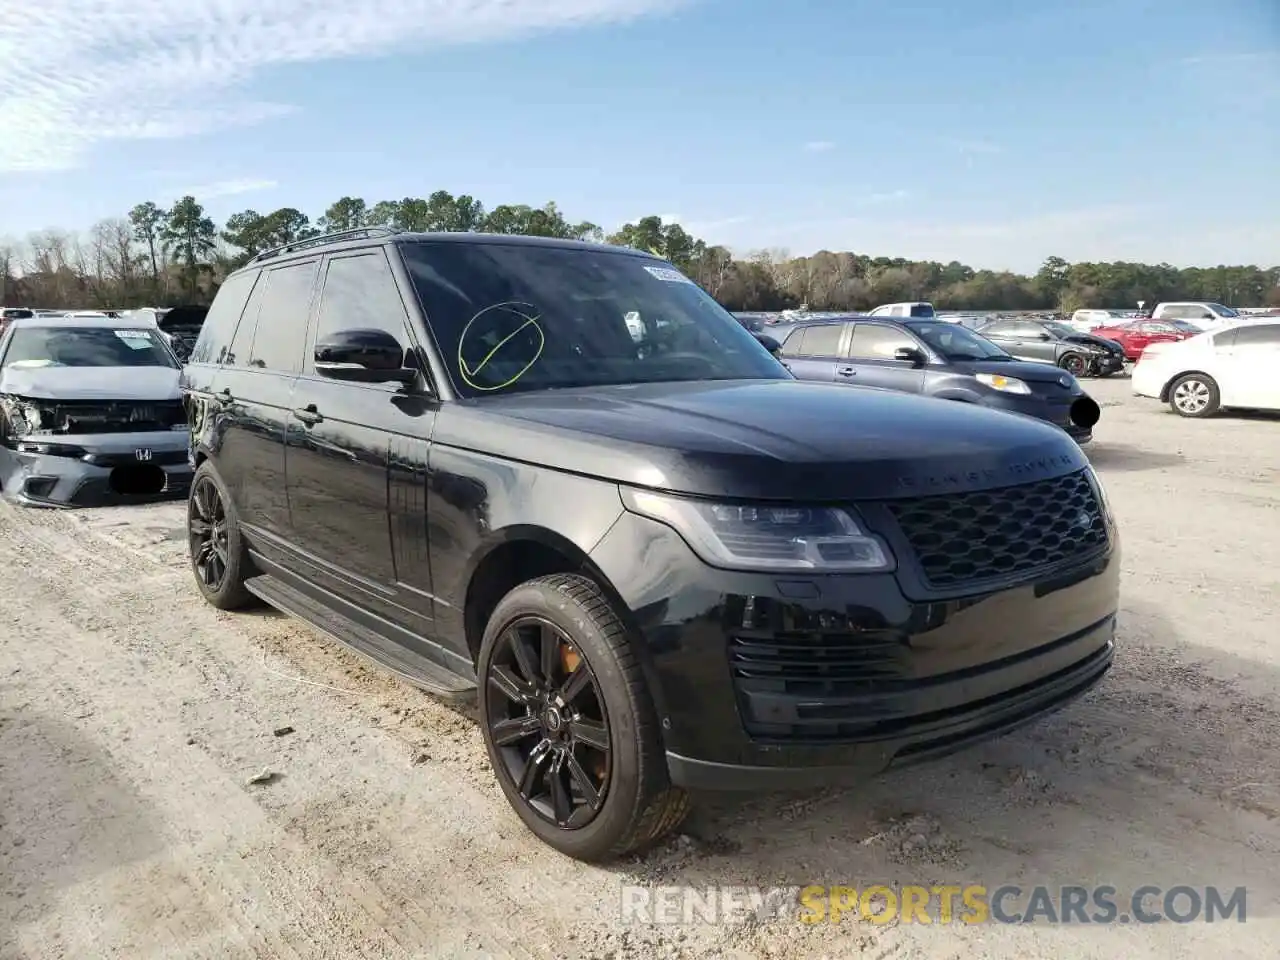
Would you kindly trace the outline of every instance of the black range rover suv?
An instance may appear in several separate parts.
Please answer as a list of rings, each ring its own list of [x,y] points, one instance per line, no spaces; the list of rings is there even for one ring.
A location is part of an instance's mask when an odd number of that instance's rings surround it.
[[[220,288],[184,373],[195,467],[188,516],[192,571],[207,602],[227,610],[261,597],[434,693],[477,699],[489,755],[503,791],[532,832],[568,855],[598,861],[646,846],[677,825],[688,809],[687,788],[770,789],[859,782],[884,768],[951,751],[1060,707],[1101,679],[1112,660],[1119,563],[1115,526],[1102,489],[1076,444],[1054,426],[1005,413],[902,394],[796,380],[751,333],[667,262],[634,250],[539,238],[359,230],[261,253]]]

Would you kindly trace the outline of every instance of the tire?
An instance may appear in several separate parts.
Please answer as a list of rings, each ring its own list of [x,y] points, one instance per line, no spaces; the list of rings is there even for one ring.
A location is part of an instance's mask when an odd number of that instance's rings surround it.
[[[189,556],[196,584],[206,602],[220,610],[236,610],[255,603],[255,598],[244,586],[246,580],[256,573],[239,529],[234,505],[228,491],[210,460],[205,460],[196,471],[192,479],[188,500],[187,519]],[[219,577],[209,576],[209,551],[221,561],[222,571]],[[206,535],[198,525],[213,523],[215,530]],[[212,507],[207,498],[216,493],[218,507]],[[217,543],[221,549],[205,546],[210,541]],[[219,525],[222,531],[220,539],[216,530]]]
[[[1090,365],[1086,358],[1080,353],[1069,351],[1060,357],[1057,365],[1077,378],[1087,375]]]
[[[584,862],[605,862],[648,847],[675,829],[690,811],[689,795],[670,784],[656,715],[639,662],[623,624],[597,583],[580,575],[556,574],[529,581],[510,591],[497,605],[485,630],[477,665],[481,726],[491,764],[505,797],[531,832],[561,853]],[[559,778],[559,797],[570,806],[557,809],[555,779]],[[581,691],[559,700],[547,691]],[[580,786],[587,777],[597,802]]]
[[[1168,395],[1171,409],[1180,416],[1191,418],[1202,418],[1212,416],[1220,410],[1220,392],[1215,380],[1206,374],[1192,373],[1177,378],[1170,387]]]

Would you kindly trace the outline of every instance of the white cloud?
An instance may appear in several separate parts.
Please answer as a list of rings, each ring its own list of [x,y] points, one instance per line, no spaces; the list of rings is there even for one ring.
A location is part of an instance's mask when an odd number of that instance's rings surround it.
[[[201,201],[216,198],[274,189],[279,185],[276,180],[241,178],[214,182],[186,188],[181,191],[181,195],[192,195]]]
[[[812,152],[827,152],[834,149],[835,145],[832,141],[818,140],[805,143],[803,147],[805,151]]]
[[[676,8],[687,0],[366,0],[362,4],[343,0],[3,0],[0,13],[0,171],[71,168],[81,162],[87,149],[102,141],[175,138],[266,120],[291,111],[291,106],[257,100],[246,89],[262,71],[275,67],[509,38],[539,31],[621,21]]]

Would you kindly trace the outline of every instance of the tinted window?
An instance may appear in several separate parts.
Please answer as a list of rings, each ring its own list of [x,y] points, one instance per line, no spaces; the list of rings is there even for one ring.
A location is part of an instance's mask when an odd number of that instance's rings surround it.
[[[25,327],[14,330],[3,360],[4,367],[25,368],[74,367],[166,367],[177,368],[179,364],[156,330],[144,328],[113,328],[109,325],[88,327],[72,326]]]
[[[669,264],[646,256],[599,247],[465,241],[404,243],[398,246],[451,379],[464,396],[593,385],[726,379],[790,379],[790,374],[728,311]]]
[[[910,316],[914,318],[933,318],[935,314],[933,307],[928,304],[913,304],[910,309]]]
[[[5,320],[20,319],[28,319],[33,317],[34,313],[30,309],[14,308],[9,308],[3,310],[0,314]]]
[[[796,331],[789,340],[788,356],[807,356],[834,357],[839,355],[839,346],[843,330],[843,323],[809,326]]]
[[[306,338],[306,328],[314,283],[318,270],[318,260],[268,270],[263,280],[264,288],[252,344],[249,366],[287,373],[301,373]]]
[[[985,336],[994,336],[1008,338],[1013,336],[1016,328],[1016,324],[1006,321],[992,323],[982,328],[981,333]]]
[[[317,340],[343,329],[381,329],[391,334],[404,345],[406,341],[406,312],[395,280],[385,256],[380,250],[372,253],[332,259],[328,265],[317,319]]]
[[[902,347],[919,349],[919,346],[912,337],[899,329],[888,325],[859,323],[855,326],[849,352],[849,357],[861,359],[894,359],[895,350]]]
[[[230,346],[254,283],[258,276],[258,271],[251,271],[230,276],[219,290],[206,316],[196,343],[189,359],[190,363],[221,363]]]
[[[1240,327],[1235,332],[1235,346],[1239,347],[1250,346],[1265,346],[1272,347],[1280,345],[1280,325],[1267,324],[1263,325]]]

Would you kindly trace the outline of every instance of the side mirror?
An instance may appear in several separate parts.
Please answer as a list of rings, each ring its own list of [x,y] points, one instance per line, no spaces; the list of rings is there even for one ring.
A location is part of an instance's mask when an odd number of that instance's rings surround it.
[[[1054,339],[1050,334],[1042,332],[1043,333],[1038,334],[1037,339],[1044,341],[1048,341]]]
[[[405,366],[405,350],[396,338],[386,331],[378,329],[350,329],[330,333],[316,343],[313,360],[316,372],[323,376],[338,380],[366,383],[398,382],[406,385],[417,380],[418,370]]]
[[[775,338],[767,334],[761,333],[754,333],[753,335],[770,353],[776,357],[781,349],[781,343]]]
[[[927,357],[922,351],[917,348],[911,347],[900,347],[894,350],[894,360],[911,362],[913,366],[924,366],[927,362]]]

